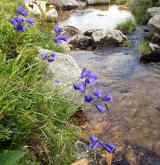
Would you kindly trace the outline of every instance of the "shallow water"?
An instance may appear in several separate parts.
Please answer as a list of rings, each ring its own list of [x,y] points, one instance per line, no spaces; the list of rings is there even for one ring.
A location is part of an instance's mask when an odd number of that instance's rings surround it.
[[[131,12],[129,11],[120,9],[118,6],[114,5],[112,6],[107,6],[103,7],[103,11],[101,8],[87,8],[86,10],[80,11],[80,10],[70,14],[68,19],[67,19],[64,21],[63,21],[62,25],[74,26],[78,28],[81,31],[85,31],[91,29],[110,29],[114,28],[120,23],[127,19],[132,18],[133,18]]]
[[[100,121],[111,121],[112,126],[109,134],[107,135],[112,142],[123,143],[127,141],[133,144],[135,144],[141,147],[146,151],[150,152],[155,155],[151,158],[147,156],[150,160],[145,164],[148,165],[152,164],[156,165],[160,164],[160,63],[148,63],[145,64],[139,61],[140,56],[138,52],[138,45],[141,38],[145,35],[143,26],[139,26],[136,31],[132,34],[128,36],[130,42],[132,46],[131,48],[126,48],[122,47],[112,48],[111,47],[105,48],[100,48],[94,51],[75,51],[71,53],[72,55],[77,61],[80,67],[85,67],[93,71],[97,71],[102,79],[100,81],[100,88],[102,88],[104,92],[108,92],[112,94],[115,100],[109,105],[110,111],[105,113],[106,114],[101,114],[95,111],[87,112],[86,114],[89,119],[92,123],[96,123]],[[156,154],[156,158],[154,157]]]

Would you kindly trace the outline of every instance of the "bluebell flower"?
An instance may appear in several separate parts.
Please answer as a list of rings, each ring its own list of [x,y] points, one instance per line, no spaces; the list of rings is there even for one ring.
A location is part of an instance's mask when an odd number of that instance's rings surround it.
[[[17,25],[13,27],[19,32],[24,32],[26,30],[23,25]]]
[[[46,52],[42,52],[41,55],[42,60],[45,60],[47,57],[47,53]]]
[[[55,54],[53,53],[51,53],[48,59],[48,62],[53,62],[55,59]]]
[[[25,20],[19,17],[15,17],[17,18],[12,18],[9,20],[11,24],[16,25],[18,24],[19,25],[23,23],[24,21]]]
[[[99,138],[97,136],[91,135],[90,138],[90,143],[89,147],[92,149],[95,149],[96,150],[100,148],[101,146],[102,145],[98,142]]]
[[[54,81],[56,82],[55,83],[59,84],[63,81],[59,79],[58,79]]]
[[[29,16],[28,15],[28,12],[27,11],[23,6],[19,6],[16,11],[18,11],[16,12],[24,16],[25,17]]]
[[[109,144],[105,143],[101,143],[103,147],[107,152],[112,153],[115,149],[115,144],[111,143]]]
[[[90,136],[90,141],[93,143],[97,142],[99,139],[97,136],[93,135]]]
[[[96,79],[94,79],[89,77],[88,76],[85,80],[86,83],[92,85],[98,84],[97,83]]]
[[[99,98],[103,97],[102,96],[102,91],[98,89],[94,92],[93,91],[93,95],[94,95]]]
[[[85,68],[84,67],[81,74],[81,78],[85,78],[85,77],[89,76],[90,72],[91,71],[89,71]]]
[[[79,83],[75,83],[73,86],[75,90],[78,90],[83,93],[86,91],[86,83],[84,82],[77,82]]]
[[[17,23],[16,18],[12,18],[9,20],[11,24],[16,25]]]
[[[29,18],[25,21],[32,25],[36,22],[35,21],[34,18]]]
[[[63,42],[58,38],[53,38],[53,41],[58,44],[61,44]]]
[[[90,78],[94,79],[98,79],[98,73],[94,72],[90,74]]]
[[[62,32],[62,28],[58,26],[56,26],[52,29],[56,32],[54,33],[60,34]]]
[[[96,107],[99,112],[103,112],[107,110],[105,106],[104,105],[96,104]]]
[[[87,94],[86,96],[85,94],[85,102],[90,103],[93,99],[91,95]]]
[[[66,35],[62,36],[61,37],[60,35],[59,40],[63,40],[63,41],[67,42],[67,41],[69,37]]]
[[[102,101],[112,101],[112,96],[109,94],[106,95],[102,97]]]

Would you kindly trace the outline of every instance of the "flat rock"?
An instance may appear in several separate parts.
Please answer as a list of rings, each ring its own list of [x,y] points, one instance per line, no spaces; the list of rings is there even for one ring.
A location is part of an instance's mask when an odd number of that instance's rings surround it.
[[[98,30],[92,33],[92,36],[95,43],[99,45],[109,46],[110,45],[116,45],[120,44],[126,39],[128,38],[119,30],[113,30],[115,29],[110,30],[106,29],[108,30]]]

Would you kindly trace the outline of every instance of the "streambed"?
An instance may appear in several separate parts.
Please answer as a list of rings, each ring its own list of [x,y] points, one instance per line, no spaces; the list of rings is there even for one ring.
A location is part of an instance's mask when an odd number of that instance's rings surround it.
[[[112,103],[109,105],[110,111],[108,116],[108,112],[101,114],[93,110],[93,111],[86,112],[88,119],[94,124],[103,121],[112,121],[112,126],[107,136],[113,142],[120,144],[130,143],[135,150],[135,152],[140,161],[140,165],[146,164],[147,165],[160,165],[160,63],[144,63],[140,62],[140,55],[138,49],[139,42],[145,35],[144,29],[147,27],[143,26],[137,26],[136,31],[129,35],[128,38],[132,48],[122,47],[107,47],[99,48],[93,51],[72,51],[71,54],[76,60],[81,68],[85,67],[90,70],[98,72],[101,78],[99,85],[103,90],[112,94],[114,99]],[[118,6],[111,6],[105,11],[94,9],[87,9],[89,12],[84,11],[79,13],[76,12],[71,14],[67,20],[62,23],[64,25],[74,26],[83,31],[90,29],[98,29],[115,28],[117,24],[125,19],[133,17],[129,11],[119,9]],[[148,153],[138,157],[140,149],[144,153]],[[107,127],[103,129],[107,129]]]

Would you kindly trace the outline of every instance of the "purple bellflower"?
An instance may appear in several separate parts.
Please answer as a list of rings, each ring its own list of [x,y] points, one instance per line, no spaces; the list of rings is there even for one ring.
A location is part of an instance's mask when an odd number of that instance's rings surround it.
[[[85,102],[90,103],[93,99],[91,95],[87,94],[86,96],[85,94]]]
[[[93,95],[94,95],[99,98],[103,97],[102,96],[102,91],[98,89],[94,92],[93,91]]]
[[[55,54],[53,53],[51,53],[49,59],[48,57],[48,62],[53,62],[55,59]]]
[[[84,67],[81,74],[81,78],[85,78],[85,77],[89,76],[90,72],[91,71],[89,71],[85,68]]]
[[[58,26],[56,26],[52,29],[56,32],[54,33],[60,34],[62,32],[62,28]]]
[[[45,60],[47,57],[47,53],[46,52],[42,52],[41,55],[42,60]]]
[[[104,105],[96,104],[96,108],[99,112],[103,112],[107,110],[105,106]]]
[[[58,38],[53,38],[53,40],[57,45],[58,43],[58,45],[62,43],[62,41]]]
[[[86,91],[86,83],[84,82],[77,82],[79,83],[75,83],[73,86],[75,90],[78,90],[83,93]]]
[[[29,18],[25,21],[28,23],[32,25],[36,22],[35,21],[34,18]]]
[[[115,144],[111,143],[109,143],[109,144],[105,142],[101,142],[101,144],[106,151],[110,153],[112,153],[115,149]]]
[[[102,101],[112,101],[112,96],[109,94],[106,95],[102,97]]]
[[[26,30],[23,25],[17,25],[13,27],[19,32],[24,32]]]
[[[16,11],[18,11],[16,12],[22,15],[25,17],[29,16],[28,15],[27,9],[26,11],[25,8],[23,6],[19,6]]]
[[[62,36],[61,37],[60,35],[59,40],[63,40],[63,41],[67,42],[68,38],[68,36],[66,35]]]

